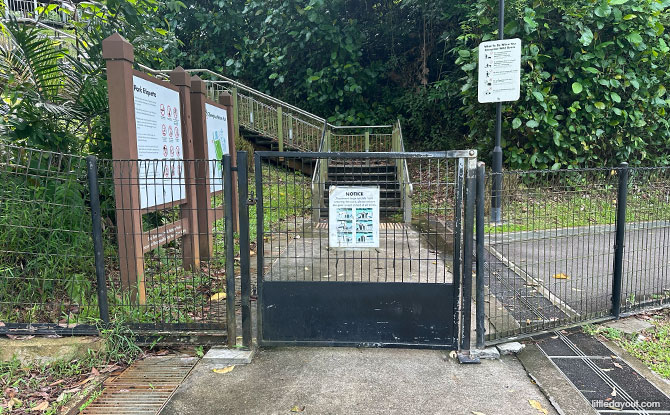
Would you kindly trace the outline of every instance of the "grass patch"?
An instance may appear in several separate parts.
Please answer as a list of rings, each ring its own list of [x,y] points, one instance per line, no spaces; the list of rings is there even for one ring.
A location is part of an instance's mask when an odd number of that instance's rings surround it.
[[[584,331],[589,334],[594,335],[600,335],[608,339],[613,341],[633,356],[640,360],[651,369],[665,379],[670,379],[670,310],[663,310],[656,313],[652,314],[650,321],[653,323],[653,327],[644,331],[638,335],[628,335],[616,329],[599,326],[585,326]]]

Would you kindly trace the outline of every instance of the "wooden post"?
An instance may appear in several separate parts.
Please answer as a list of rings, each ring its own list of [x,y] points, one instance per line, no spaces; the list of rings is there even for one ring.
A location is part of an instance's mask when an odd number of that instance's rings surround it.
[[[365,152],[369,152],[370,150],[370,134],[369,130],[366,130],[365,133]]]
[[[236,170],[237,166],[237,159],[236,142],[234,138],[236,135],[237,130],[235,126],[235,115],[237,112],[235,104],[236,103],[235,96],[224,91],[219,97],[219,103],[226,107],[228,118],[228,120],[233,120],[233,122],[228,122],[229,152],[231,159],[231,165],[236,169],[232,171],[232,177],[230,182],[232,185],[232,200],[224,203],[231,203],[233,215],[232,221],[233,227],[233,232],[239,232],[239,212],[238,189],[236,185],[238,178],[238,174]]]
[[[237,88],[233,86],[232,91],[232,96],[233,118],[233,128],[234,136],[232,141],[235,142],[238,140],[240,134],[239,129],[239,114],[238,97]],[[231,153],[231,157],[233,156]]]
[[[132,45],[116,33],[102,41],[103,57],[106,61],[111,133],[116,212],[119,265],[121,287],[130,293],[130,300],[144,306],[146,299],[144,279],[144,259],[142,245],[142,228],[138,166],[136,161],[138,157],[133,89],[133,71],[134,53]]]
[[[199,253],[201,260],[209,260],[213,252],[213,237],[209,218],[211,205],[209,161],[216,156],[208,155],[208,142],[206,122],[206,110],[205,106],[206,96],[206,84],[199,77],[195,76],[191,78],[191,89],[190,93],[192,124],[193,144],[193,151],[195,162],[195,184],[197,213]]]
[[[181,67],[176,67],[170,74],[170,83],[178,87],[179,91],[181,107],[182,142],[184,165],[184,173],[186,201],[180,208],[180,218],[188,220],[189,232],[182,236],[182,248],[183,266],[185,270],[197,270],[200,265],[200,254],[198,244],[198,226],[195,179],[195,174],[192,120],[191,113],[191,82],[190,75]]]

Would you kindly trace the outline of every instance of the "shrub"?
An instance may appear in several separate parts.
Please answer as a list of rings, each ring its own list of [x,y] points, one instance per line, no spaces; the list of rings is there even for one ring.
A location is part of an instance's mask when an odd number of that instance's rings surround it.
[[[578,0],[569,2],[554,0],[513,0],[508,3],[505,37],[520,37],[522,42],[521,100],[503,106],[503,144],[506,165],[514,169],[616,165],[623,160],[635,165],[647,164],[666,165],[670,162],[670,132],[667,111],[670,101],[666,88],[670,83],[670,75],[666,72],[670,64],[670,38],[665,28],[670,18],[670,0]],[[462,90],[463,106],[472,139],[477,138],[482,148],[490,149],[494,131],[496,107],[477,103],[477,46],[481,41],[496,40],[497,2],[490,0],[479,0],[471,4],[455,49],[457,60],[465,74]]]

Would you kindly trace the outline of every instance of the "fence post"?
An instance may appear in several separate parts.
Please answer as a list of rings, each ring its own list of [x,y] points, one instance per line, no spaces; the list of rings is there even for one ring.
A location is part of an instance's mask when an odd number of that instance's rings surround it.
[[[233,228],[234,218],[232,201],[233,195],[232,189],[234,188],[232,176],[231,155],[223,155],[222,162],[224,173],[224,184],[223,189],[224,193],[225,235],[225,260],[226,282],[226,306],[227,338],[229,347],[236,347],[236,330],[237,326],[235,305],[235,296],[236,292],[235,287],[234,264],[234,245]]]
[[[476,239],[476,332],[477,336],[476,341],[476,347],[481,350],[485,345],[485,316],[484,293],[484,243],[485,191],[485,164],[481,162],[477,165],[476,198],[476,225],[475,229]]]
[[[239,230],[240,256],[241,290],[241,303],[242,325],[243,345],[250,348],[252,335],[250,295],[251,294],[250,273],[249,227],[248,181],[247,170],[247,151],[239,151],[237,154],[237,162],[239,202],[240,211]],[[257,175],[262,172],[256,172]]]
[[[95,269],[97,281],[97,291],[99,312],[101,320],[106,324],[110,323],[108,306],[107,289],[104,265],[104,252],[102,236],[101,215],[99,194],[97,169],[97,158],[91,155],[86,158],[90,200],[92,224],[92,235],[94,246]]]
[[[257,152],[254,156],[254,166],[256,195],[257,199],[256,204],[256,216],[257,244],[256,248],[257,252],[257,269],[256,273],[257,291],[256,317],[257,335],[257,342],[258,346],[262,346],[263,338],[262,327],[263,293],[263,286],[262,282],[264,273],[264,211],[262,179],[263,171],[260,156]]]
[[[233,112],[233,128],[234,134],[232,138],[233,142],[236,142],[239,136],[239,118],[238,95],[238,91],[236,87],[231,88]]]
[[[369,130],[366,130],[365,133],[365,152],[369,152],[370,150],[370,134]]]
[[[277,127],[277,131],[279,147],[279,151],[282,152],[284,151],[283,129],[282,111],[282,107],[278,105],[277,110],[277,120],[278,124]]]
[[[622,273],[623,273],[623,257],[625,241],[625,227],[626,217],[627,191],[629,175],[628,163],[620,163],[618,174],[617,210],[616,217],[616,233],[614,249],[615,250],[612,286],[612,314],[617,320],[620,316],[621,308]]]
[[[462,289],[461,312],[462,325],[461,350],[465,351],[469,351],[470,347],[471,333],[471,311],[472,289],[472,260],[474,240],[473,234],[475,222],[475,203],[476,181],[476,158],[472,157],[466,160],[464,208],[463,237]]]

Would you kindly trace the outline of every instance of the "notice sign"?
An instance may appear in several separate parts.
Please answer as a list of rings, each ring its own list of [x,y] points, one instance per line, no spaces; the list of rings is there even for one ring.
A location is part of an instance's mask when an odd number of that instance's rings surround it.
[[[209,171],[210,191],[215,192],[223,190],[223,166],[221,161],[223,156],[229,154],[228,129],[227,111],[211,104],[205,103],[208,152],[208,157],[210,161]]]
[[[515,101],[520,98],[521,48],[520,38],[494,41],[484,42],[479,45],[478,100],[481,103]]]
[[[355,249],[379,247],[379,187],[349,187],[331,186],[329,190],[329,248],[351,248]]]
[[[179,93],[173,90],[137,76],[133,76],[133,87],[139,167],[140,207],[145,208],[157,206],[186,198],[185,189],[182,148],[182,137]]]

